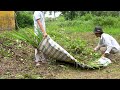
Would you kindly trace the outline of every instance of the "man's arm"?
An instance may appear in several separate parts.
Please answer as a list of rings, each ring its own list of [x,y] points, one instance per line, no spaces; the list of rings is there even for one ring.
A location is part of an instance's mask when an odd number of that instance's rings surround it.
[[[99,39],[98,45],[94,48],[94,51],[98,51],[100,49],[101,45],[100,41],[101,42]]]
[[[40,19],[37,19],[37,22],[43,34],[44,39],[46,36],[47,38],[47,34],[43,27],[41,22]]]
[[[105,52],[102,56],[103,57],[108,57],[108,55],[109,55],[112,48],[111,46],[107,46],[107,50]]]
[[[104,37],[105,43],[107,46],[107,48],[104,54],[102,55],[106,57],[109,55],[112,48],[112,45],[109,37]]]

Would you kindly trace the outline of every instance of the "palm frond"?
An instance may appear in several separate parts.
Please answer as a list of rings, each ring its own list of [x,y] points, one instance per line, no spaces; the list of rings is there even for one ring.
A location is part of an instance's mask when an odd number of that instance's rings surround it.
[[[42,39],[42,34],[39,29],[38,32],[39,32],[37,36],[34,32],[34,30],[30,29],[19,29],[21,30],[12,32],[12,37],[15,39],[21,40],[26,42],[33,46],[33,47],[38,48],[39,44]]]

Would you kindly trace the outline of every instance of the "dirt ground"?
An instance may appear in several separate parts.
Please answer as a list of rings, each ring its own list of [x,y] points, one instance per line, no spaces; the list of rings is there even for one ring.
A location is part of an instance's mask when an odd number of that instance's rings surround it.
[[[120,79],[120,55],[112,55],[112,64],[109,66],[105,68],[94,70],[83,70],[79,68],[77,68],[72,65],[61,63],[54,60],[50,59],[47,64],[42,64],[38,67],[35,66],[34,59],[34,48],[22,42],[20,42],[21,46],[19,46],[19,47],[15,45],[18,43],[14,43],[16,44],[9,46],[11,45],[5,46],[3,45],[4,41],[5,40],[0,39],[0,43],[5,49],[6,50],[10,50],[10,53],[12,53],[12,56],[10,57],[6,57],[2,55],[0,55],[0,78],[3,79]],[[80,37],[83,38],[87,38],[88,43],[91,45],[91,48],[95,46],[97,44],[96,39],[94,35],[90,33],[81,33]],[[119,41],[120,43],[120,39],[118,36],[117,38]],[[24,47],[22,47],[23,44]]]

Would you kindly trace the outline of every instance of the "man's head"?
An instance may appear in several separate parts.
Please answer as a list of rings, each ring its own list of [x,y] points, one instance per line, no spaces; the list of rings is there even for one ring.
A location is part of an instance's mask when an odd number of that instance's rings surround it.
[[[101,27],[100,26],[96,26],[94,29],[94,34],[98,37],[102,36],[100,35],[103,34],[103,31]]]

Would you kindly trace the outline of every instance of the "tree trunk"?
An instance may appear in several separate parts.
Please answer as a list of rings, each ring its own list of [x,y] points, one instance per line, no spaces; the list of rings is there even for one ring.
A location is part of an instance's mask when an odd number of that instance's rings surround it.
[[[19,28],[17,21],[17,13],[20,13],[16,11],[15,12],[15,30],[18,30]]]

